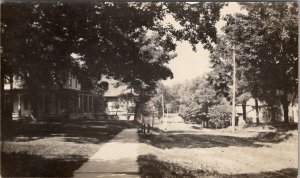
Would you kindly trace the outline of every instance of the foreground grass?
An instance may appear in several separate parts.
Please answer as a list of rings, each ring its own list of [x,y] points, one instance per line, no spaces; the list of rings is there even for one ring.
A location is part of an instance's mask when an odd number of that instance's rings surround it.
[[[175,131],[170,123],[168,131],[157,130],[148,135],[140,134],[140,142],[144,144],[143,152],[139,156],[138,161],[142,177],[204,177],[208,176],[217,177],[297,177],[297,148],[298,132],[294,129],[283,132],[280,130],[265,132],[254,132],[240,131],[235,133],[217,130],[202,129],[192,130],[189,128],[186,130]]]
[[[55,123],[17,123],[10,133],[2,140],[1,148],[1,175],[5,177],[71,177],[76,169],[77,169],[93,154],[100,148],[102,143],[107,142],[125,128],[131,128],[136,126],[135,123],[123,121],[101,121],[88,120],[84,121],[76,121],[64,123],[57,122]]]
[[[145,135],[141,134],[140,137],[140,142],[150,144],[153,146],[164,149],[177,148],[202,148],[225,147],[235,146],[240,147],[262,147],[266,145],[263,143],[279,143],[287,139],[293,135],[291,133],[281,132],[258,133],[256,137],[237,137],[225,135],[214,135],[211,133],[196,134],[184,133],[177,134],[171,133],[166,132],[166,133],[153,134],[149,135]]]
[[[188,167],[184,167],[179,164],[172,163],[158,159],[157,157],[151,154],[146,155],[142,155],[138,157],[138,162],[140,166],[141,177],[144,178],[187,178],[213,177],[232,178],[246,178],[244,177],[253,178],[293,178],[297,177],[297,168],[290,168],[284,169],[277,171],[262,172],[258,173],[246,174],[220,174],[215,171],[204,170],[200,169],[191,169]]]

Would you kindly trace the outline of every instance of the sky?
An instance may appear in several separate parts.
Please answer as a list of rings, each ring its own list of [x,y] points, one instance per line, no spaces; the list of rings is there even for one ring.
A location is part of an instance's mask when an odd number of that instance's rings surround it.
[[[175,53],[177,53],[177,57],[171,60],[168,67],[172,70],[174,78],[162,81],[165,85],[171,86],[177,83],[181,83],[187,80],[191,80],[208,72],[212,69],[210,67],[209,56],[209,51],[202,48],[202,45],[200,44],[197,45],[197,52],[193,52],[191,45],[187,42],[177,42],[177,48]],[[236,2],[230,2],[228,6],[223,7],[221,10],[221,19],[224,15],[229,14],[238,13],[236,12],[241,12],[240,7]],[[221,34],[221,27],[225,25],[225,21],[221,20],[216,24],[218,34]],[[166,17],[166,21],[174,25],[175,27],[179,25],[175,20],[170,17]]]

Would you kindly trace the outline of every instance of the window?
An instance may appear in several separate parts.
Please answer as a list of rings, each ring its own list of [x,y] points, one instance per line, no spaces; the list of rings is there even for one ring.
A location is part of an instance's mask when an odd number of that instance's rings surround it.
[[[78,82],[77,78],[76,80],[75,78],[75,88],[77,88]]]

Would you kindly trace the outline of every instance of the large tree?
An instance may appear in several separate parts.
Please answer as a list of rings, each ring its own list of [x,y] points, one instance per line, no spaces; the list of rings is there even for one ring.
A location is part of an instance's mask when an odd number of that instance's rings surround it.
[[[230,99],[230,93],[232,93],[229,87],[232,82],[232,62],[233,47],[235,47],[237,71],[237,96],[249,91],[256,100],[256,110],[258,113],[257,99],[265,101],[270,105],[276,105],[280,102],[283,107],[284,113],[284,121],[288,123],[288,108],[289,104],[293,103],[297,100],[298,70],[298,46],[297,48],[298,40],[298,7],[297,3],[285,2],[275,3],[240,3],[242,7],[247,10],[247,14],[226,15],[225,19],[227,23],[223,28],[225,35],[219,38],[218,42],[211,55],[211,61],[214,69],[210,79],[216,90]],[[258,116],[256,121],[259,122]]]
[[[236,90],[235,90],[237,98],[236,101],[242,104],[243,112],[243,119],[246,120],[246,103],[249,98],[249,92],[253,90],[253,81],[252,83],[248,81],[247,75],[255,75],[253,72],[253,66],[250,65],[245,57],[241,51],[242,46],[238,44],[234,44],[233,36],[228,36],[232,34],[228,34],[223,36],[219,36],[218,41],[210,56],[210,62],[212,65],[213,70],[209,74],[207,78],[209,82],[214,88],[216,94],[220,96],[224,96],[226,99],[232,103],[232,99],[233,69],[233,45],[235,45],[236,61]]]
[[[278,99],[283,107],[284,121],[288,123],[288,106],[297,100],[298,72],[298,4],[295,2],[271,2],[267,3],[240,3],[249,13],[245,15],[239,14],[234,17],[227,16],[228,23],[224,30],[227,35],[233,37],[232,41],[240,46],[240,55],[246,65],[250,66],[245,73],[246,77],[251,85],[251,91],[253,95],[262,99],[271,104],[276,103],[276,98]]]
[[[55,88],[63,86],[70,72],[79,78],[82,82],[84,89],[94,88],[98,84],[102,74],[112,77],[130,85],[138,79],[150,86],[157,80],[172,77],[172,73],[165,65],[170,59],[168,52],[175,50],[176,46],[174,40],[187,40],[194,46],[199,42],[209,49],[211,48],[211,43],[216,41],[215,31],[215,24],[219,19],[219,11],[224,3],[201,3],[194,5],[183,3],[135,3],[131,2],[115,3],[102,2],[94,3],[63,3],[59,2],[53,3],[12,3],[6,2],[1,4],[1,48],[1,61],[2,65],[1,78],[3,84],[4,79],[13,76],[19,77],[34,95],[39,88]],[[154,53],[141,52],[142,47],[149,43],[149,39],[143,40],[149,31],[156,31],[160,42],[155,44],[166,52],[153,61]],[[178,30],[171,25],[164,24],[164,19],[167,14],[174,16],[175,20],[180,21],[183,28]]]

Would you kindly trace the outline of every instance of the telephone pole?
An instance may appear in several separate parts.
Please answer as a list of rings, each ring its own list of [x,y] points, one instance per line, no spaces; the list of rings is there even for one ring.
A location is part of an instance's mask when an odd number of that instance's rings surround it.
[[[162,113],[163,123],[164,121],[164,98],[162,93]]]
[[[233,77],[232,75],[233,81],[233,85],[232,90],[233,94],[232,99],[232,130],[235,131],[235,114],[236,116],[235,108],[236,102],[235,104],[236,90],[236,58],[235,60],[236,56],[235,52],[236,48],[235,43],[233,46]]]

